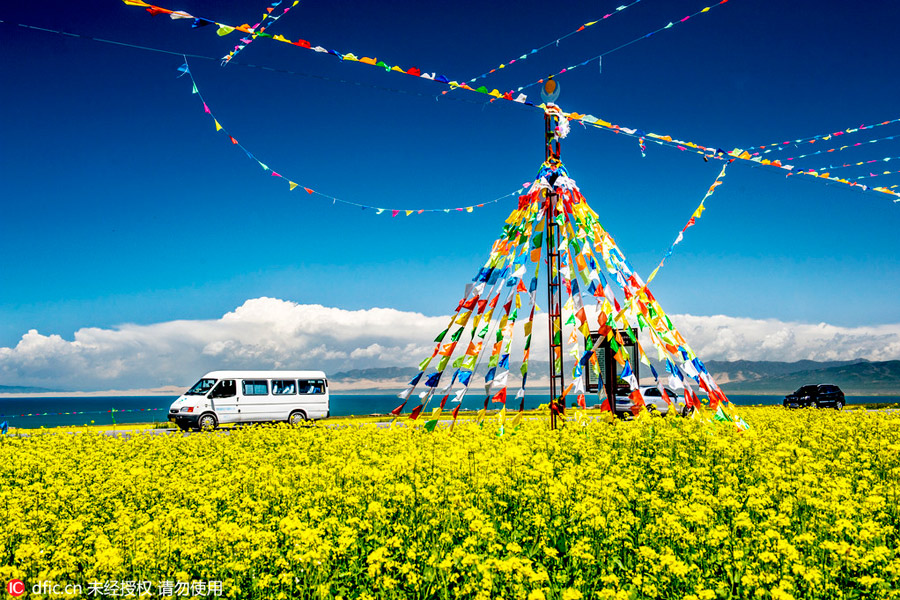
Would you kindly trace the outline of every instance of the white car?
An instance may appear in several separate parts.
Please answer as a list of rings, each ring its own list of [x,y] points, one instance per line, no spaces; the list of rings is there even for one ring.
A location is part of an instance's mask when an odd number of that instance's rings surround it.
[[[655,410],[664,416],[669,413],[670,407],[663,397],[658,388],[654,386],[643,386],[639,388],[648,410]],[[634,404],[628,396],[629,390],[627,387],[621,387],[617,390],[616,403],[616,412],[617,416],[623,416],[626,414],[633,414],[631,410]],[[683,413],[684,405],[683,397],[669,388],[664,388],[666,392],[679,414]]]

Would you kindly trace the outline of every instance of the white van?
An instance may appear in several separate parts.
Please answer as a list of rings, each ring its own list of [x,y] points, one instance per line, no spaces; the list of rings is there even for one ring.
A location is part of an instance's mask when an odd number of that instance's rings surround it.
[[[213,371],[203,376],[199,381],[172,404],[169,411],[168,420],[175,423],[183,430],[213,429],[220,424],[235,423],[253,423],[283,421],[294,424],[304,421],[325,418],[330,415],[330,407],[328,385],[325,373],[320,371]]]

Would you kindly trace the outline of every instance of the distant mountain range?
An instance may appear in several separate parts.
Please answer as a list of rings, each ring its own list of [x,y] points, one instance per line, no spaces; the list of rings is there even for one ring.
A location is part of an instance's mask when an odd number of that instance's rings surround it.
[[[58,392],[58,390],[37,387],[21,386],[10,386],[0,385],[0,394],[17,394],[40,393],[51,393]]]
[[[804,360],[793,362],[755,361],[709,361],[705,363],[708,369],[726,392],[758,394],[787,394],[803,385],[823,383],[838,385],[845,393],[860,395],[900,395],[900,361],[873,362],[862,359],[848,361],[818,361]],[[336,392],[341,388],[348,390],[402,389],[417,372],[416,367],[389,367],[352,370],[332,374],[329,379],[336,385]],[[538,389],[546,386],[549,373],[549,362],[530,362],[529,367],[529,386]],[[641,371],[642,384],[648,383],[649,370],[644,367]],[[511,370],[517,374],[520,365],[513,364]],[[665,373],[659,366],[658,371]]]
[[[797,389],[803,385],[825,383],[837,385],[847,394],[868,395],[900,395],[900,361],[887,361],[873,362],[858,359],[857,361],[831,362],[799,361],[795,363],[760,362],[742,361],[726,362],[710,361],[706,366],[726,391],[750,393],[787,393]]]
[[[726,392],[741,394],[786,394],[804,385],[823,383],[838,385],[845,393],[855,395],[900,395],[900,361],[873,362],[862,359],[848,361],[833,361],[823,362],[804,360],[793,362],[753,361],[707,361],[706,366]],[[389,367],[348,370],[331,374],[329,378],[335,393],[400,391],[417,372],[415,367],[396,367]],[[530,361],[528,388],[535,390],[548,388],[549,362]],[[36,387],[0,385],[0,394],[66,393],[59,390]],[[641,365],[641,385],[651,384],[649,369]],[[521,363],[513,363],[510,368],[513,374],[518,375]],[[656,364],[658,371],[665,377],[664,369]],[[477,370],[483,375],[485,369],[483,365]],[[568,362],[567,376],[572,367]],[[477,374],[472,385],[479,381]]]

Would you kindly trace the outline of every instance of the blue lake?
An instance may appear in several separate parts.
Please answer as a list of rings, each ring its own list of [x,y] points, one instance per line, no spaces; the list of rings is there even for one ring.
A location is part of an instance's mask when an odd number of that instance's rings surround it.
[[[148,396],[71,397],[62,396],[42,398],[0,398],[0,422],[8,420],[10,427],[33,428],[67,426],[79,426],[93,423],[103,425],[157,422],[165,422],[168,409],[175,397]],[[333,416],[385,414],[397,407],[402,402],[394,394],[367,394],[351,395],[331,394],[331,412]],[[729,398],[737,405],[776,405],[781,403],[783,395],[747,395],[729,394]],[[900,396],[847,396],[848,404],[874,403],[900,403]],[[484,396],[473,389],[463,402],[462,409],[477,410],[483,406]],[[525,408],[534,408],[547,401],[547,395],[536,392],[525,397]],[[414,397],[407,404],[403,411],[408,413],[418,399]],[[597,402],[596,396],[587,396],[588,406]],[[519,404],[512,400],[507,403],[507,407],[517,409]],[[433,399],[430,406],[438,406]]]

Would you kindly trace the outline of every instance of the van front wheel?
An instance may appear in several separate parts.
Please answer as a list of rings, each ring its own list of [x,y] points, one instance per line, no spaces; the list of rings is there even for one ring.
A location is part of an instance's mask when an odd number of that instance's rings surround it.
[[[207,413],[202,415],[198,421],[198,428],[201,430],[212,430],[216,428],[218,424],[217,420],[214,414],[210,413]]]
[[[288,421],[290,425],[298,425],[302,423],[307,420],[307,415],[302,411],[293,411],[289,417]]]

